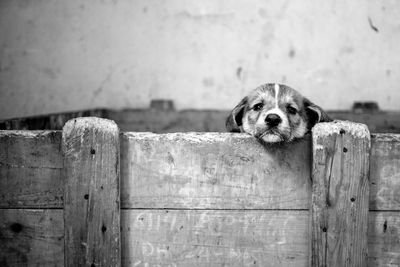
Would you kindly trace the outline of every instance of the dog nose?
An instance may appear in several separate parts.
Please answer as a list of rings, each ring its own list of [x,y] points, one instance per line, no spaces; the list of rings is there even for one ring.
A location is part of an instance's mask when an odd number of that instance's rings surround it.
[[[267,124],[268,125],[272,127],[276,126],[283,120],[276,114],[270,114],[266,117],[265,121]]]

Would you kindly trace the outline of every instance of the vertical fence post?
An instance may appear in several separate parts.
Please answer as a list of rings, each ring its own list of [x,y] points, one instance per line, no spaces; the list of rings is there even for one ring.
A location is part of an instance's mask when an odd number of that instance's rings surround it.
[[[310,254],[310,266],[367,266],[367,233],[369,190],[369,168],[370,134],[367,127],[361,124],[344,121],[337,121],[329,123],[321,123],[316,125],[313,130],[312,197],[311,211]]]
[[[119,160],[119,131],[117,126],[113,121],[91,117],[73,119],[67,122],[63,128],[62,141],[64,160],[64,177],[65,181],[64,204],[65,247],[64,266],[121,266],[120,231],[120,211]]]

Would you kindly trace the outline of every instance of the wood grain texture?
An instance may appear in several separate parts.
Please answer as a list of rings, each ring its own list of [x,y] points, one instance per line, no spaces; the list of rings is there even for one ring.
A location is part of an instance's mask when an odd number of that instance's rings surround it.
[[[308,211],[227,211],[173,210],[121,210],[122,266],[148,266],[161,261],[160,266],[186,266],[206,266],[210,263],[232,263],[226,266],[244,266],[248,264],[253,266],[307,266],[308,244]],[[0,214],[0,266],[64,266],[64,227],[62,210],[29,210],[1,209]],[[400,266],[400,212],[370,212],[368,220],[368,266]],[[253,260],[258,258],[255,265]],[[284,239],[287,234],[289,239]]]
[[[108,120],[96,118],[78,118],[67,122],[63,130],[63,142],[65,185],[64,199],[65,249],[65,266],[120,266],[120,216],[119,173],[119,130],[115,123]]]
[[[61,143],[61,132],[55,131],[0,131],[0,207],[7,208],[63,208],[63,181],[61,177],[62,166]],[[372,134],[371,141],[370,194],[370,210],[400,210],[400,134]],[[122,171],[123,184],[130,184],[132,178],[129,174],[130,165],[124,164]],[[130,149],[122,147],[123,157],[128,155],[123,154]],[[302,145],[297,145],[298,149],[303,150]],[[127,139],[124,133],[121,138]],[[230,134],[226,134],[227,139]],[[149,136],[148,143],[151,140]]]
[[[27,208],[58,207],[62,207],[63,203],[63,183],[61,174],[63,166],[63,161],[61,149],[61,132],[53,131],[0,131],[0,207],[5,208],[22,207]]]
[[[64,235],[63,210],[42,210],[0,209],[0,266],[63,266],[64,244]]]
[[[121,215],[122,237],[122,261],[124,266],[202,266],[206,267],[221,266],[294,266],[299,267],[308,265],[308,211],[278,211],[236,210],[232,211],[200,210],[123,210]]]
[[[370,171],[370,209],[375,210],[393,210],[400,211],[400,134],[378,134],[372,135],[371,142]]]
[[[0,143],[2,147],[0,151],[0,161],[2,166],[3,165],[14,167],[37,168],[63,168],[63,160],[61,150],[61,132],[53,131],[0,131]]]
[[[122,210],[121,217],[122,257],[122,266],[129,266],[206,266],[308,266],[309,246],[308,211],[238,210],[126,210]],[[368,218],[368,262],[366,266],[377,267],[382,266],[400,266],[400,212],[370,212]]]
[[[365,125],[342,121],[337,121],[330,123],[319,123],[313,129],[313,174],[311,216],[311,226],[310,239],[311,245],[310,266],[367,266],[367,236],[368,214],[369,186],[368,178],[369,164],[370,136],[368,129]]]
[[[212,133],[158,134],[144,133],[122,133],[121,138],[121,172],[122,178],[121,199],[123,208],[169,208],[254,209],[307,209],[309,204],[310,180],[310,138],[290,144],[279,146],[266,147],[260,144],[255,138],[242,134]]]
[[[400,266],[400,212],[377,212],[371,211],[369,214],[368,239],[368,266],[372,267],[379,266]]]

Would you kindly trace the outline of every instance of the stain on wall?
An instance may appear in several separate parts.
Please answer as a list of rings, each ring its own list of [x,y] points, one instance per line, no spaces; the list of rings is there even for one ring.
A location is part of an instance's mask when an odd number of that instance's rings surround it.
[[[326,109],[349,109],[354,101],[376,100],[383,109],[398,109],[400,74],[400,25],[398,21],[400,6],[396,1],[339,0],[317,1],[283,1],[245,0],[230,2],[219,0],[188,1],[168,0],[124,0],[89,2],[81,0],[69,1],[51,1],[5,0],[0,2],[0,118],[6,118],[100,107],[117,108],[139,108],[148,107],[151,99],[173,99],[177,109],[229,109],[236,104],[247,91],[265,82],[283,82],[297,89]]]

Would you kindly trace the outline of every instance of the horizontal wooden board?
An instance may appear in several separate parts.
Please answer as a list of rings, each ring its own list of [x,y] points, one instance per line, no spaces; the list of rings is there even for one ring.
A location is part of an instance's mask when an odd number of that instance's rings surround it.
[[[58,169],[63,167],[63,161],[61,149],[61,131],[0,131],[0,165],[4,166],[27,168],[56,168]]]
[[[369,261],[368,266],[372,267],[379,266],[400,266],[400,212],[376,212],[370,211],[369,214],[368,239],[368,251]]]
[[[0,209],[0,266],[63,266],[64,256],[64,234],[63,211],[54,209],[48,210]]]
[[[308,266],[308,238],[309,224],[308,211],[237,210],[131,210],[122,210],[121,219],[122,266],[269,266]],[[368,266],[400,266],[400,212],[370,212],[368,230]]]
[[[23,168],[4,166],[0,166],[0,208],[10,208],[14,207],[33,208],[62,208],[63,204],[63,195],[64,189],[62,181],[62,169],[38,168]]]
[[[124,266],[196,266],[225,266],[308,266],[308,211],[282,211],[242,210],[230,211],[196,210],[122,210],[121,219],[122,262]],[[28,210],[0,209],[0,266],[63,266],[63,210]],[[369,212],[368,251],[368,266],[400,266],[400,212]]]
[[[122,262],[123,266],[251,266],[308,266],[308,211],[215,211],[175,210],[123,210],[121,214],[121,224]]]
[[[254,138],[243,134],[211,133],[162,134],[142,133],[123,133],[121,137],[121,198],[122,206],[126,208],[196,208],[229,209],[243,208],[252,209],[308,209],[310,182],[310,138],[286,145],[265,147]]]
[[[378,134],[372,135],[371,142],[370,169],[370,209],[375,210],[400,210],[400,134]]]
[[[264,148],[252,138],[245,135],[224,133],[159,135],[144,133],[122,133],[121,138],[121,193],[123,207],[158,207],[162,208],[189,207],[211,208],[229,206],[236,208],[308,208],[309,180],[302,178],[294,178],[309,175],[306,168],[310,160],[310,142],[307,140],[279,149],[273,147]],[[0,207],[23,207],[27,208],[62,207],[63,187],[61,172],[63,161],[60,149],[61,132],[53,131],[0,131]],[[400,135],[392,134],[373,134],[371,140],[370,199],[370,210],[400,210]],[[189,161],[190,168],[185,167]],[[268,178],[275,175],[276,179]]]
[[[61,149],[61,131],[0,131],[0,207],[4,208],[19,207],[29,208],[56,207],[62,207],[63,203],[63,183],[61,173],[63,166],[63,159]]]

